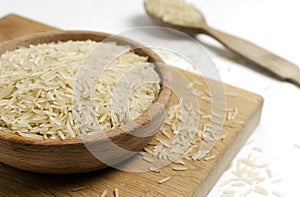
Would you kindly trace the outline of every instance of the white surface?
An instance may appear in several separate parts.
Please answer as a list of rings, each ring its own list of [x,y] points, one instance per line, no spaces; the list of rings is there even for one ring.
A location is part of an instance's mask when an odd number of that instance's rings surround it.
[[[245,67],[243,64],[222,56],[235,57],[232,53],[222,49],[212,50],[206,47],[211,57],[217,66],[224,82],[258,93],[264,97],[265,102],[261,124],[252,137],[255,145],[262,148],[263,152],[258,154],[260,161],[268,163],[273,170],[274,176],[282,178],[283,182],[276,185],[267,185],[270,194],[274,188],[287,196],[295,196],[299,195],[300,159],[300,149],[295,148],[292,144],[300,144],[300,89],[291,84],[276,80]],[[210,25],[224,31],[247,39],[288,59],[300,66],[300,31],[299,24],[300,14],[297,0],[200,0],[191,1],[202,10]],[[77,1],[71,0],[49,1],[32,0],[28,1],[20,0],[0,1],[0,18],[12,12],[27,17],[64,29],[72,29],[91,30],[118,33],[138,26],[153,25],[144,13],[142,0],[91,0]],[[237,157],[239,158],[247,156],[253,150],[246,145]],[[217,184],[209,195],[210,197],[219,196],[222,189]],[[232,176],[230,170],[223,175],[220,181],[227,180]],[[216,46],[220,46],[209,39],[200,37],[204,42]],[[260,196],[253,193],[248,196]]]

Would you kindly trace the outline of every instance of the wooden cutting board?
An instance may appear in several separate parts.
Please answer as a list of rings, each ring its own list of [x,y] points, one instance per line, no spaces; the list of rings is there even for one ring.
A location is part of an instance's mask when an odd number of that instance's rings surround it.
[[[26,196],[30,197],[53,196],[82,196],[93,197],[100,196],[103,191],[107,190],[107,196],[114,196],[114,189],[118,188],[121,197],[126,196],[206,196],[218,179],[229,165],[231,161],[256,127],[259,122],[262,109],[263,100],[261,96],[246,91],[229,85],[224,85],[227,93],[226,104],[226,108],[231,108],[236,107],[239,111],[238,118],[239,122],[244,122],[244,124],[238,124],[234,122],[226,122],[222,132],[227,133],[227,137],[223,140],[218,142],[210,153],[216,155],[215,159],[207,161],[203,159],[199,161],[187,161],[186,166],[190,170],[184,171],[172,171],[173,163],[163,168],[160,173],[151,172],[137,173],[126,172],[110,168],[89,173],[74,175],[46,175],[38,174],[22,171],[0,164],[0,196]],[[12,39],[19,36],[46,31],[55,30],[55,28],[15,15],[8,15],[0,20],[0,42]],[[179,71],[188,79],[192,81],[196,80],[203,81],[203,77],[181,70]],[[210,111],[210,103],[199,100],[201,111]],[[158,181],[168,176],[172,176],[170,180],[162,184],[158,184]],[[198,86],[201,91],[205,92],[207,88],[206,86]]]

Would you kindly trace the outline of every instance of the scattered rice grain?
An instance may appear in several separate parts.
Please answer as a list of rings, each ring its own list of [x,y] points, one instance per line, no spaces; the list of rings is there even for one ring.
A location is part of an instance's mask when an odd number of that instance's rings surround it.
[[[107,191],[108,190],[104,190],[101,195],[101,197],[106,197]]]
[[[171,178],[171,176],[167,176],[169,177],[166,177],[158,181],[159,184],[162,184],[170,180]]]
[[[208,103],[211,103],[212,100],[213,99],[207,96],[201,96],[200,99]]]
[[[231,186],[236,187],[241,187],[245,186],[245,183],[232,183]]]
[[[294,147],[300,149],[300,145],[298,144],[294,144]]]
[[[262,149],[257,147],[252,147],[252,150],[259,152],[262,152]]]
[[[224,189],[223,194],[235,194],[235,191],[231,190],[225,190]]]
[[[152,167],[150,167],[149,170],[156,173],[160,173],[160,169]]]
[[[268,167],[266,170],[267,173],[269,178],[272,178],[273,177],[273,173],[271,168]]]
[[[119,189],[117,188],[115,188],[114,193],[115,197],[119,197]]]
[[[173,167],[172,170],[177,171],[185,171],[189,169],[186,167]]]
[[[260,185],[256,185],[258,186],[255,186],[254,191],[257,193],[267,196],[269,194],[267,190],[261,186]]]
[[[277,197],[284,197],[284,195],[279,192],[274,190],[273,192],[272,190],[272,194]]]
[[[209,161],[215,159],[216,157],[216,155],[212,155],[204,158],[205,161]]]
[[[251,189],[247,190],[245,193],[244,192],[242,196],[245,197],[249,195],[253,192],[253,189]]]
[[[283,180],[279,178],[278,178],[276,179],[275,179],[271,182],[272,184],[281,183]]]
[[[203,119],[211,119],[212,117],[212,115],[208,114],[209,115],[204,115],[200,117]]]

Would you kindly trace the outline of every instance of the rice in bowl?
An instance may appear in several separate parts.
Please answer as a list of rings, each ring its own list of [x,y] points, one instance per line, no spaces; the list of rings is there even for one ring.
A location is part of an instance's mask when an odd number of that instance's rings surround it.
[[[74,85],[77,74],[88,54],[98,46],[99,42],[89,40],[85,41],[72,41],[32,45],[28,47],[22,47],[13,51],[9,51],[1,55],[0,60],[0,130],[11,134],[38,139],[66,139],[75,138],[82,134],[76,127],[76,112],[72,107],[72,100]],[[129,115],[131,120],[136,118],[149,109],[151,105],[156,99],[160,91],[159,76],[155,71],[153,64],[148,62],[147,57],[138,55],[131,51],[129,51],[116,59],[104,72],[98,80],[94,100],[94,111],[101,129],[97,132],[104,132],[115,128],[124,124],[129,120],[126,118],[117,118],[111,115],[112,107],[112,97],[116,86],[123,75],[138,66],[145,65],[148,71],[155,73],[154,78],[157,78],[157,83],[145,84],[135,90],[129,99]],[[123,47],[128,47],[111,42],[102,44]],[[140,73],[136,77],[143,78],[146,73]]]

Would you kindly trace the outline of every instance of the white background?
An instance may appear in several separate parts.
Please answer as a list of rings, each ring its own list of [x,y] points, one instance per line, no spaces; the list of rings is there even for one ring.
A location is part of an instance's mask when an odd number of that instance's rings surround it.
[[[270,185],[267,189],[271,192],[274,188],[287,196],[299,196],[300,158],[300,149],[295,148],[292,144],[300,144],[300,89],[291,84],[273,79],[259,71],[255,71],[248,67],[233,54],[224,49],[217,43],[210,39],[201,37],[202,41],[218,48],[205,47],[211,57],[217,66],[224,82],[262,95],[265,100],[264,109],[261,124],[255,132],[253,146],[262,148],[263,152],[259,154],[259,161],[269,163],[275,176],[285,180],[276,186]],[[240,36],[282,56],[300,66],[300,30],[299,26],[300,14],[298,0],[193,0],[194,4],[201,9],[211,26],[229,33]],[[139,26],[153,25],[144,12],[142,0],[86,0],[82,1],[68,0],[53,1],[29,0],[0,0],[0,18],[12,12],[56,27],[68,30],[90,30],[117,33]],[[228,180],[231,176],[230,170],[223,175],[220,181],[214,188],[209,196],[219,196],[222,189],[218,186],[222,180]],[[246,145],[236,158],[246,157],[252,150]],[[248,196],[260,196],[254,193]]]

